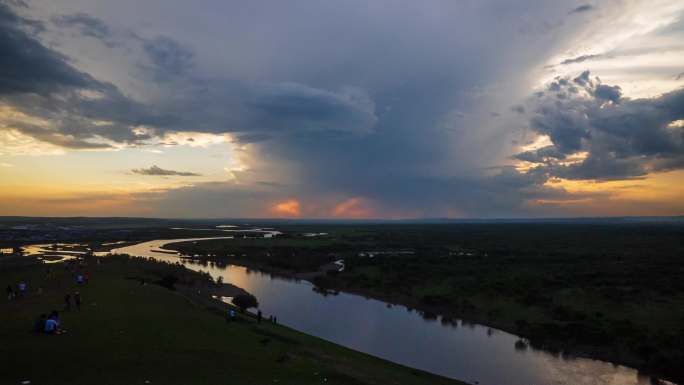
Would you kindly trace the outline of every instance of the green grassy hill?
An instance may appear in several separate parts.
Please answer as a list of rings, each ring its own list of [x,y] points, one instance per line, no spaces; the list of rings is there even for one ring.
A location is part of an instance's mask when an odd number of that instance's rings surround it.
[[[114,257],[103,259],[99,265],[92,259],[82,268],[91,274],[89,285],[77,286],[73,278],[75,266],[62,264],[41,265],[28,258],[0,261],[0,282],[3,288],[22,279],[29,283],[29,295],[10,302],[4,296],[0,302],[0,361],[0,384],[17,384],[28,379],[33,384],[166,384],[424,384],[456,384],[460,383],[394,364],[297,332],[286,327],[265,322],[258,324],[253,318],[245,316],[233,322],[226,322],[224,305],[197,293],[197,285],[208,278],[179,267],[135,259]],[[66,334],[50,335],[36,333],[31,330],[37,317],[54,309],[59,311]],[[65,293],[80,290],[83,300],[82,311],[63,311]],[[151,283],[170,274],[181,278],[177,290],[171,290],[153,283],[140,285],[140,277]],[[38,294],[38,286],[43,286],[43,294]]]

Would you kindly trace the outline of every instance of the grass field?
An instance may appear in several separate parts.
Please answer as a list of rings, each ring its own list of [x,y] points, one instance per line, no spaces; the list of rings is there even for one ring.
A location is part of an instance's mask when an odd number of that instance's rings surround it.
[[[258,323],[251,317],[241,317],[235,322],[226,322],[224,305],[197,294],[192,288],[180,286],[174,291],[152,283],[141,286],[140,277],[151,283],[169,274],[180,277],[180,282],[188,286],[204,281],[206,277],[175,266],[121,257],[103,258],[101,265],[90,259],[84,269],[90,273],[91,279],[87,285],[76,286],[72,264],[52,264],[50,276],[46,274],[48,266],[35,263],[31,258],[0,259],[0,282],[4,288],[23,279],[29,283],[29,295],[10,302],[4,296],[0,302],[0,384],[17,384],[27,380],[34,384],[166,384],[440,384],[456,384],[460,383],[394,364],[267,322]],[[32,327],[38,315],[59,309],[66,334],[48,335],[33,332]],[[82,311],[63,311],[64,294],[80,290],[83,300]],[[38,286],[43,286],[43,294],[38,294]]]

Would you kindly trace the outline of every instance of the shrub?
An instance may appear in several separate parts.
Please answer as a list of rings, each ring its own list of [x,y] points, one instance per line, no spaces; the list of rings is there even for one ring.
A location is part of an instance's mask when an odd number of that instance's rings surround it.
[[[232,298],[232,303],[240,309],[244,313],[246,309],[258,307],[258,302],[255,296],[248,294],[240,294]]]

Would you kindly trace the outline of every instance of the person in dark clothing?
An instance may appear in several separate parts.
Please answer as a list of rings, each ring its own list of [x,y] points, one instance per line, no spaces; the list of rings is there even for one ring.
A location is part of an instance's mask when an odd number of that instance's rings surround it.
[[[76,307],[77,310],[80,311],[81,303],[81,297],[79,292],[76,292],[74,296],[74,300]]]
[[[17,286],[18,287],[18,291],[19,297],[24,297],[27,291],[28,286],[26,282],[22,280],[22,281],[19,282]]]
[[[47,315],[45,314],[41,314],[34,325],[34,331],[39,333],[43,333],[45,330],[45,324],[47,320]]]
[[[15,295],[14,290],[12,286],[13,285],[8,285],[6,289],[7,296],[8,300],[10,300],[14,299]]]
[[[262,317],[262,312],[259,310],[257,313],[257,322],[260,323],[261,323]]]
[[[65,310],[70,311],[71,309],[71,295],[68,293],[67,293],[64,298],[65,304]]]

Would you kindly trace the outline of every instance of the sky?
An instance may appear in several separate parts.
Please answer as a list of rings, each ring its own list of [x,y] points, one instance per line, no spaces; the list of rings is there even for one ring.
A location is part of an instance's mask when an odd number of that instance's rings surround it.
[[[0,0],[0,215],[65,216],[127,216],[213,218],[478,218],[684,215],[684,3],[680,0],[441,0],[251,1],[211,0],[192,2],[177,0]]]

